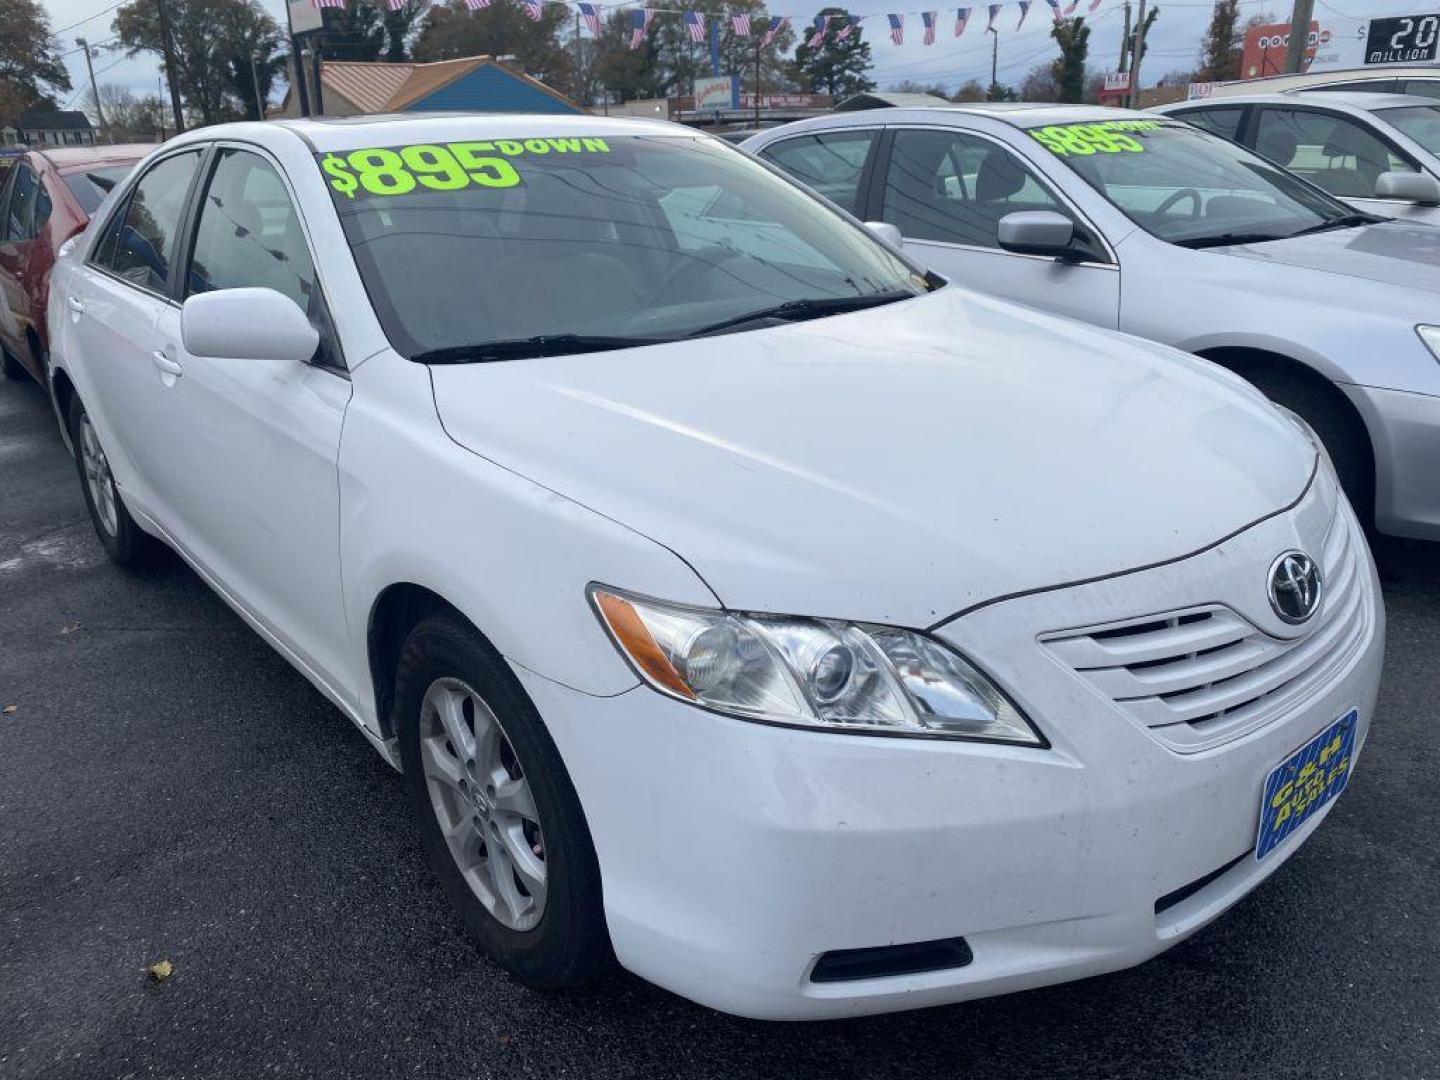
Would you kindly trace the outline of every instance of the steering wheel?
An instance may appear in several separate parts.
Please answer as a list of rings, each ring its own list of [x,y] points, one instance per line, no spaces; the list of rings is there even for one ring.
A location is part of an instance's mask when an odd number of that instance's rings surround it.
[[[732,249],[719,245],[711,245],[697,251],[686,253],[688,257],[677,271],[672,274],[651,298],[652,303],[663,303],[673,299],[683,299],[695,283],[715,272],[722,265],[739,256]]]
[[[1158,217],[1164,214],[1173,206],[1182,200],[1187,198],[1192,201],[1192,210],[1190,215],[1192,219],[1199,218],[1202,210],[1202,196],[1196,189],[1187,187],[1174,192],[1169,196],[1152,212],[1153,216]]]

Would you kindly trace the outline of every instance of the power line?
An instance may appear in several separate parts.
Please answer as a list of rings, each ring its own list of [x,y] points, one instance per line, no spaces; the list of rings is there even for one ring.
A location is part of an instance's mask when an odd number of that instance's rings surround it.
[[[110,7],[95,13],[85,18],[54,31],[53,36],[59,36],[65,33],[93,20],[116,10],[124,4],[116,3]]]

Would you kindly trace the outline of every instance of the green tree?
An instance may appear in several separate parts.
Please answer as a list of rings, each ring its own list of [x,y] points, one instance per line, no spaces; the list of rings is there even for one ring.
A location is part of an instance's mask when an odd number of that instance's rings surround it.
[[[263,119],[259,103],[268,102],[277,80],[284,76],[289,57],[284,47],[284,38],[275,20],[256,4],[228,4],[221,8],[221,26],[214,43],[214,61],[220,65],[229,90],[245,118]]]
[[[71,90],[70,78],[53,42],[47,14],[36,0],[0,0],[0,25],[5,28],[0,37],[0,115],[9,116],[36,105],[54,105],[54,93]]]
[[[635,50],[630,48],[632,31],[630,10],[613,11],[603,23],[603,32],[598,45],[597,78],[609,96],[620,101],[658,97],[665,95],[667,83],[666,73],[660,61],[660,47],[652,30]]]
[[[461,0],[449,0],[444,4],[432,5],[425,14],[412,50],[415,61],[431,61],[483,55],[514,56],[516,65],[529,74],[552,86],[559,88],[568,86],[572,78],[573,56],[561,46],[558,35],[570,15],[569,9],[556,4],[546,4],[541,21],[532,21],[518,3],[497,3],[479,11],[469,11]]]
[[[991,83],[985,92],[985,100],[992,101],[1012,102],[1018,100],[1018,96],[1013,88],[996,81]]]
[[[876,84],[868,75],[873,66],[870,44],[864,40],[863,24],[857,26],[841,41],[836,41],[836,31],[845,25],[850,13],[845,8],[825,7],[817,15],[829,16],[829,32],[819,46],[812,48],[807,40],[802,40],[795,50],[794,69],[797,79],[815,92],[830,94],[837,100],[875,88]]]
[[[1090,30],[1083,17],[1060,19],[1052,25],[1051,34],[1060,49],[1061,55],[1054,63],[1052,67],[1057,96],[1054,100],[1065,103],[1079,103],[1084,99]]]
[[[273,79],[284,59],[272,54],[279,47],[280,35],[274,22],[256,0],[166,0],[176,67],[171,74],[189,112],[204,125],[244,116],[252,108],[241,96],[249,89],[249,56],[267,45],[271,52],[257,59],[257,73],[263,62]],[[122,50],[132,57],[146,51],[163,57],[157,0],[134,0],[118,10],[112,28]],[[243,80],[236,70],[242,62],[245,69]]]
[[[327,60],[344,61],[375,61],[379,59],[386,46],[385,28],[379,6],[359,0],[353,0],[342,8],[326,8],[321,11],[324,32],[318,39],[322,57]]]
[[[1217,0],[1202,44],[1196,76],[1202,81],[1225,81],[1238,79],[1241,65],[1241,31],[1239,19],[1239,0]]]

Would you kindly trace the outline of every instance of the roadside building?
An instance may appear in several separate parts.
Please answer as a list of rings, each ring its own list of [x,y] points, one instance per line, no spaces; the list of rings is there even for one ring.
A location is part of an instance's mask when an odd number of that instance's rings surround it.
[[[322,111],[325,116],[345,116],[403,112],[448,111],[583,113],[585,109],[545,84],[492,57],[480,56],[425,63],[326,61],[321,64]],[[298,96],[289,90],[275,117],[295,117],[300,115]]]
[[[83,112],[76,110],[32,110],[22,111],[17,117],[0,120],[0,144],[6,147],[22,146],[41,147],[93,145],[96,141],[90,122]]]

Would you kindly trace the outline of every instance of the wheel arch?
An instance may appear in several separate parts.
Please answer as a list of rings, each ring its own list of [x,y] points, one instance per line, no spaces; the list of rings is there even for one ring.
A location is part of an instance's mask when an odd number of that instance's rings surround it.
[[[367,655],[376,711],[376,718],[382,738],[391,739],[398,734],[392,717],[398,663],[405,641],[415,626],[428,616],[443,611],[452,613],[464,621],[493,648],[493,644],[480,628],[453,603],[429,587],[409,581],[393,582],[382,589],[371,604],[367,625]]]
[[[50,373],[50,391],[52,402],[60,428],[63,441],[70,451],[74,452],[69,429],[68,418],[71,403],[77,394],[73,381],[63,367],[51,366]]]

